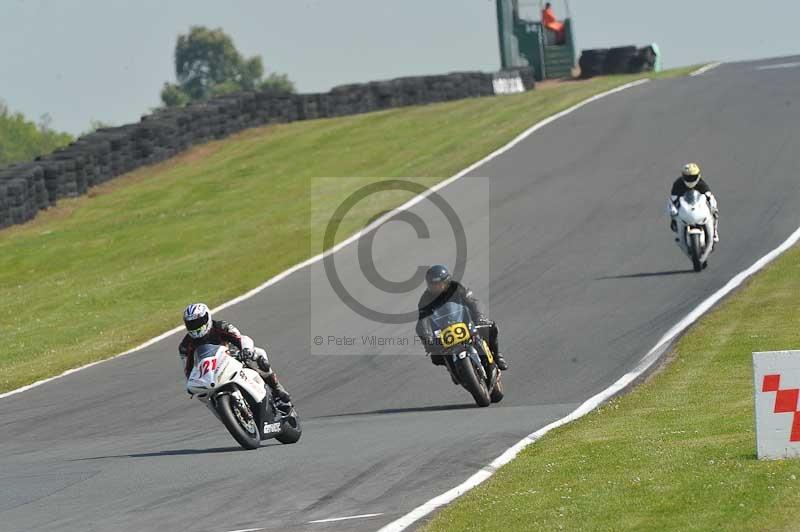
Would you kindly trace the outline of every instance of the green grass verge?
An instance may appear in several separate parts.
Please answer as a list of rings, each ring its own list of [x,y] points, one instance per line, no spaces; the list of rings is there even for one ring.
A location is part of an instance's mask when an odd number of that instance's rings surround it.
[[[799,348],[800,330],[797,326],[797,296],[800,291],[800,249],[794,247],[693,327],[676,345],[673,361],[647,383],[576,422],[555,430],[528,448],[484,484],[445,509],[428,524],[425,531],[480,530],[797,530],[797,507],[800,503],[800,461],[757,461],[755,453],[752,352]]]
[[[0,353],[0,391],[6,391],[124,350],[179,324],[181,308],[198,299],[214,306],[248,290],[310,255],[312,240],[318,253],[328,213],[360,184],[381,178],[423,176],[420,181],[428,186],[459,171],[503,144],[535,122],[593,95],[643,76],[617,76],[563,84],[524,94],[468,100],[332,119],[302,122],[250,130],[229,139],[198,147],[165,164],[143,169],[93,190],[90,196],[62,202],[29,224],[0,231],[0,327],[5,349]],[[408,196],[385,194],[354,211],[339,228],[339,240],[358,230],[372,215],[402,203]],[[310,203],[311,177],[357,176],[332,188],[312,188],[318,196]],[[649,77],[680,75],[692,70],[688,68]],[[323,207],[311,213],[310,204]]]

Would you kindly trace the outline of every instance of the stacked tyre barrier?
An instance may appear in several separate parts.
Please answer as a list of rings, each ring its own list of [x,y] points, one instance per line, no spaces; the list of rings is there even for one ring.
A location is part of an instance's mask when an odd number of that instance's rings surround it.
[[[81,137],[66,147],[27,163],[0,168],[0,228],[29,221],[40,211],[51,206],[61,199],[82,196],[92,187],[138,168],[163,161],[193,146],[225,137],[248,128],[271,124],[350,115],[401,107],[530,90],[534,88],[533,72],[529,67],[493,73],[464,72],[442,75],[407,77],[390,80],[339,86],[326,93],[281,95],[264,92],[246,92],[224,95],[183,107],[160,109],[133,124],[101,129]]]
[[[656,50],[651,46],[640,48],[633,46],[623,46],[612,48],[583,50],[579,62],[581,73],[581,78],[589,78],[599,75],[637,73],[654,70],[656,62]]]

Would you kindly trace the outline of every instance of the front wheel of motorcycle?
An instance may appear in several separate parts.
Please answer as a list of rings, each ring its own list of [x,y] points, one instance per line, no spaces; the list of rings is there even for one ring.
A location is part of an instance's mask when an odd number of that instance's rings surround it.
[[[466,390],[470,392],[478,406],[485,407],[491,405],[491,398],[486,385],[479,377],[471,358],[469,356],[458,360],[457,367],[459,379]]]
[[[223,423],[229,432],[242,447],[249,450],[257,449],[260,444],[260,434],[255,422],[252,417],[252,413],[240,412],[240,408],[230,394],[224,394],[217,397],[216,404],[216,409],[220,416]],[[249,413],[249,421],[247,418]]]
[[[699,272],[703,270],[702,264],[700,260],[702,253],[702,247],[700,243],[700,235],[694,233],[690,235],[689,248],[693,265],[694,272]]]

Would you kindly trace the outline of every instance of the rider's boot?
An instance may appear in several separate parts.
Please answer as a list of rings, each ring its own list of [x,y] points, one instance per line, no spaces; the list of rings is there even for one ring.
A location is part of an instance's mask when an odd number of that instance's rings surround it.
[[[291,403],[291,398],[289,394],[283,386],[277,379],[277,375],[273,372],[272,374],[266,381],[272,392],[275,398],[281,402],[290,405]]]
[[[500,370],[506,371],[508,369],[508,365],[502,354],[498,351],[494,356],[495,362],[497,366]]]
[[[276,373],[272,369],[270,364],[262,349],[263,356],[256,358],[255,362],[262,377],[271,390],[274,397],[284,404],[291,405],[291,397],[283,386],[278,380]]]
[[[508,369],[508,365],[499,348],[499,341],[498,337],[499,333],[496,324],[493,322],[493,330],[488,340],[489,346],[488,346],[493,355],[495,363],[500,370],[505,371]]]

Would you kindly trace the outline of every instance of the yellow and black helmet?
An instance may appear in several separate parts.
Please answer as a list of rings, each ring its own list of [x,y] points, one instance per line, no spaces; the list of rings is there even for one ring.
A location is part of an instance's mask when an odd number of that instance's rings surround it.
[[[683,166],[682,171],[682,177],[685,183],[688,188],[693,188],[697,184],[701,177],[701,170],[698,164],[694,163],[688,163]]]

